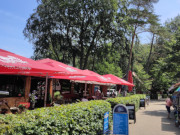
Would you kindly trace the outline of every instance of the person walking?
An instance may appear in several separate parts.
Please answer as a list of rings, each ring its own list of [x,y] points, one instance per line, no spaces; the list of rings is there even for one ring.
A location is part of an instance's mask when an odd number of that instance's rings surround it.
[[[171,112],[170,107],[172,106],[172,102],[171,97],[168,97],[166,100],[166,108],[168,113],[168,117],[166,118],[170,118],[170,114]]]

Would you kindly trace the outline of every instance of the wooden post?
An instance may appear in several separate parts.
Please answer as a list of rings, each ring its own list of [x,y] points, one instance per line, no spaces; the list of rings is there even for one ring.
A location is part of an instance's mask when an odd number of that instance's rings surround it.
[[[92,95],[92,84],[87,85],[90,87],[88,87],[89,93],[89,97],[93,96]]]
[[[84,96],[88,95],[87,94],[87,83],[85,83],[85,92]]]
[[[102,86],[102,91],[105,97],[106,95],[107,97],[107,90],[108,86],[104,86],[106,85]]]
[[[71,82],[71,94],[74,94],[74,82]]]
[[[53,100],[53,79],[50,79],[50,83],[49,90],[51,91],[49,91],[51,99]]]
[[[46,107],[47,97],[47,92],[48,80],[48,73],[46,76],[46,81],[45,92],[44,103],[44,107]]]
[[[94,89],[95,85],[93,83],[91,88],[92,96],[95,96]]]
[[[26,76],[25,89],[25,94],[24,99],[25,97],[25,102],[28,102],[29,101],[29,97],[31,85],[31,77],[29,75],[27,78]]]

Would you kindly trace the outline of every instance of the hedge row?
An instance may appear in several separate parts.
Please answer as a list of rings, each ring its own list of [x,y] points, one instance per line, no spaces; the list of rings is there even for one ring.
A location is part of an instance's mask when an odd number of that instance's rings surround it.
[[[136,108],[136,112],[137,111],[139,107],[139,103],[140,99],[142,99],[146,97],[145,95],[131,95],[133,96],[125,97],[120,97],[107,99],[106,101],[97,101],[82,102],[74,104],[67,105],[63,105],[56,107],[44,108],[40,108],[32,111],[28,111],[25,113],[14,115],[15,114],[4,115],[0,115],[0,133],[2,134],[15,135],[13,134],[24,135],[60,135],[58,134],[65,135],[72,135],[87,134],[94,135],[98,133],[102,133],[103,125],[103,116],[105,112],[110,112],[110,118],[111,116],[111,109],[117,104],[135,104]]]
[[[74,135],[87,134],[94,135],[98,133],[102,132],[103,126],[103,116],[105,112],[110,112],[111,114],[111,106],[108,102],[104,101],[90,101],[88,102],[82,102],[74,104],[66,105],[64,105],[56,107],[42,108],[31,111],[28,111],[25,113],[15,115],[11,114],[7,115],[0,115],[0,133],[2,134],[15,135],[13,134],[24,135],[61,135]]]
[[[146,95],[144,94],[135,94],[137,95],[133,95],[128,97],[122,97],[110,98],[105,101],[108,101],[110,103],[112,108],[114,108],[115,105],[120,104],[125,104],[123,105],[130,104],[135,104],[136,110],[137,111],[138,111],[140,102],[140,99],[145,99],[146,97]]]

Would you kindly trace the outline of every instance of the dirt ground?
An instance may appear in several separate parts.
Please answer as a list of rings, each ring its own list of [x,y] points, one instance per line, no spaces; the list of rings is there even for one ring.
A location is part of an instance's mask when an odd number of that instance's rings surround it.
[[[137,121],[134,125],[134,123],[131,119],[130,121],[129,128],[129,135],[180,135],[180,128],[175,126],[175,120],[172,113],[171,114],[171,119],[168,119],[167,116],[167,112],[165,106],[165,101],[163,100],[159,101],[151,101],[149,105],[145,107],[147,108],[146,109],[142,108],[136,113]],[[170,109],[173,110],[173,108]]]

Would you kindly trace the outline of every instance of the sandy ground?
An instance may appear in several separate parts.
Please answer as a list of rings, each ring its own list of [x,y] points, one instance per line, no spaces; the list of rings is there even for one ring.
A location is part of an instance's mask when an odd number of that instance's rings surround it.
[[[175,120],[173,116],[173,114],[171,114],[172,119],[167,119],[167,112],[165,106],[165,101],[163,100],[159,101],[151,101],[149,105],[145,107],[147,108],[146,109],[142,108],[136,113],[137,122],[134,124],[135,123],[131,120],[130,119],[129,130],[129,135],[180,135],[180,128],[176,127],[175,124]],[[173,109],[172,107],[171,110]]]

